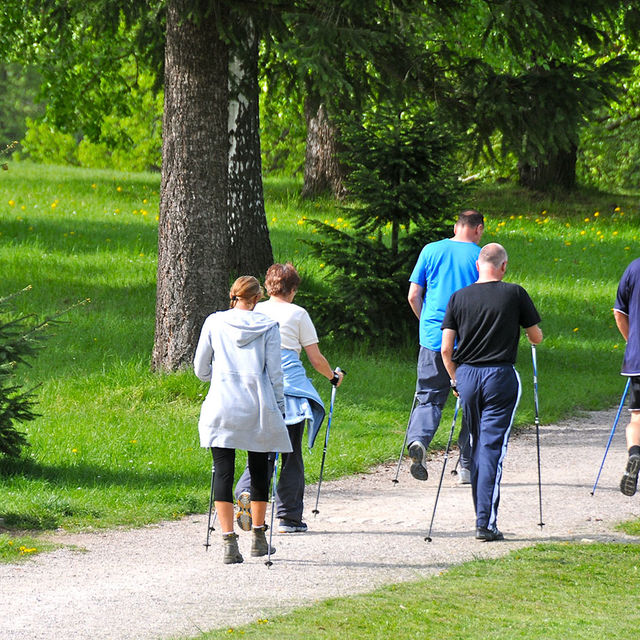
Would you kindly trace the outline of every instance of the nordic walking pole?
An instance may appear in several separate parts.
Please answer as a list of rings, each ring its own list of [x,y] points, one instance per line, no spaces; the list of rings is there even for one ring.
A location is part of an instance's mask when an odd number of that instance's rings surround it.
[[[404,453],[405,448],[407,444],[408,432],[413,412],[414,412],[418,397],[417,391],[414,395],[413,402],[409,418],[405,432],[404,438],[398,461],[398,462],[394,479],[391,481],[395,484],[399,483],[398,482],[398,478]]]
[[[604,454],[591,494],[593,496],[595,492],[603,467],[612,439],[614,435],[629,388],[631,378],[628,377],[613,425],[606,447]]]
[[[531,346],[532,355],[533,373],[534,396],[535,418],[536,435],[537,457],[538,479],[539,509],[540,520],[538,524],[542,529],[544,525],[542,514],[542,501],[541,478],[540,440],[539,427],[540,426],[539,417],[538,387],[537,376],[537,366],[536,347],[533,343]]]
[[[319,514],[318,505],[322,481],[326,455],[329,437],[333,411],[337,387],[338,386],[333,385],[331,393],[330,408],[329,413],[325,436],[319,479],[316,499],[315,508],[311,511],[315,515]],[[342,371],[338,366],[335,372],[341,372],[346,375],[346,372]]]
[[[278,452],[275,452],[274,466],[272,480],[271,503],[270,525],[269,534],[268,550],[267,559],[264,564],[268,567],[271,567],[273,563],[271,560],[272,541],[274,520],[275,508],[275,498],[277,482],[278,460]]]
[[[449,451],[453,436],[458,413],[460,406],[460,399],[457,398],[450,432],[447,445],[445,450],[445,454],[441,473],[437,491],[432,515],[428,533],[424,540],[428,542],[432,542],[431,534],[439,496],[444,475],[449,453]]]
[[[210,533],[215,530],[214,525],[217,512],[213,515],[213,523],[212,520],[212,514],[214,499],[214,478],[215,466],[212,461],[211,482],[210,499],[209,504],[208,519],[206,541],[204,545],[207,552],[210,545]],[[213,449],[211,449],[212,455],[213,457]]]

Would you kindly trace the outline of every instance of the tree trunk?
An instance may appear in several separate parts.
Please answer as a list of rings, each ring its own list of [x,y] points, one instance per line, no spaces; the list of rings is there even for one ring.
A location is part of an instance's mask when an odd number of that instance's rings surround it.
[[[229,72],[230,95],[229,112],[229,133],[230,141],[229,164],[229,227],[232,262],[231,269],[235,275],[253,275],[261,279],[273,261],[273,257],[264,205],[260,141],[258,68],[258,37],[251,19],[246,19],[245,45],[232,56]]]
[[[152,365],[155,370],[172,370],[191,364],[200,329],[206,316],[213,311],[228,307],[229,271],[229,238],[227,222],[228,168],[228,47],[218,36],[216,17],[224,24],[226,17],[219,6],[208,16],[195,21],[188,17],[193,5],[187,0],[169,0],[167,10],[165,65],[165,99],[163,129],[163,159],[160,207],[155,338]]]
[[[329,193],[338,198],[344,197],[345,191],[343,180],[345,171],[338,160],[338,133],[336,128],[330,120],[325,106],[317,96],[308,96],[304,106],[307,131],[304,178],[304,183],[302,193],[303,197],[313,197]]]
[[[549,154],[545,157],[540,159],[536,165],[525,163],[518,163],[520,185],[531,189],[543,191],[558,187],[569,190],[575,186],[576,176],[577,147],[573,146],[567,151],[559,151],[554,154]]]

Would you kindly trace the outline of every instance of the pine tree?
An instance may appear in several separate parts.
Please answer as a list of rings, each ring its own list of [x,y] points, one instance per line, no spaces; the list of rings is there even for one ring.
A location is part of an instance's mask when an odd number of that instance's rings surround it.
[[[18,457],[23,447],[28,445],[25,434],[18,430],[17,423],[31,421],[39,415],[34,412],[35,401],[32,390],[24,390],[16,380],[17,367],[28,365],[38,349],[38,335],[35,331],[42,326],[32,327],[32,316],[22,316],[12,317],[6,309],[8,301],[14,296],[10,296],[0,300],[0,454],[9,457]]]

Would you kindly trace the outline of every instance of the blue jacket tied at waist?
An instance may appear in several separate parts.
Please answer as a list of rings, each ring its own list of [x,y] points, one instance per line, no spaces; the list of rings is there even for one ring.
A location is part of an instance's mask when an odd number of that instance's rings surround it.
[[[284,377],[285,415],[285,425],[294,425],[307,419],[308,443],[310,449],[313,445],[325,416],[325,411],[323,403],[308,377],[297,352],[293,350],[281,349],[281,364]]]

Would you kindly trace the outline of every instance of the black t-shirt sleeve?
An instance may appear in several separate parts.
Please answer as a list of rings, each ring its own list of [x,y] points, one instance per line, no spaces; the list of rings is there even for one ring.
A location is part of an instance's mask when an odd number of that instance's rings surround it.
[[[520,315],[519,322],[522,327],[527,328],[531,327],[539,323],[541,320],[540,316],[534,304],[526,290],[519,286],[520,308]]]
[[[458,325],[455,319],[453,311],[453,304],[455,304],[454,299],[456,295],[454,291],[447,305],[444,318],[440,329],[452,329],[456,331],[458,330]]]

